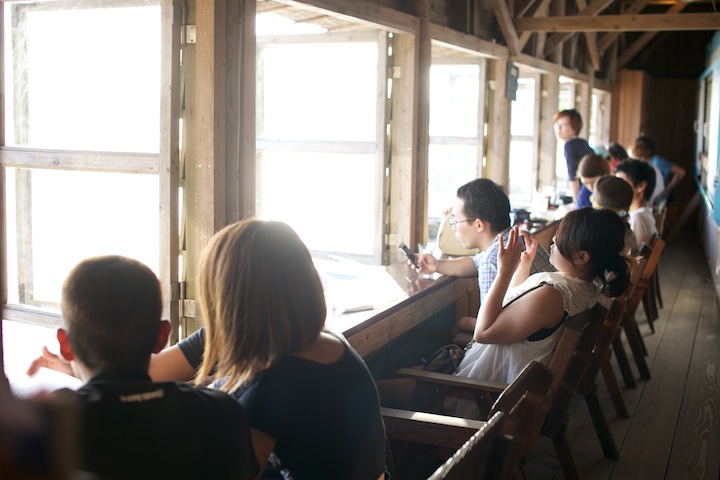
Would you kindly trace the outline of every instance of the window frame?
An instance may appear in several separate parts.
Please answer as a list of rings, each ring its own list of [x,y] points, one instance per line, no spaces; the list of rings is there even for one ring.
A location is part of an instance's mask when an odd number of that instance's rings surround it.
[[[386,239],[383,233],[387,231],[387,221],[384,217],[384,207],[387,203],[389,177],[387,173],[390,161],[388,132],[390,95],[388,87],[390,71],[392,44],[392,33],[378,28],[371,31],[286,35],[257,35],[256,56],[259,62],[262,49],[266,46],[289,45],[301,43],[312,44],[335,43],[372,42],[377,44],[378,58],[376,68],[376,116],[375,139],[371,141],[286,140],[274,138],[267,138],[256,134],[255,150],[256,162],[261,158],[263,152],[275,150],[345,154],[349,153],[374,154],[374,180],[380,194],[374,200],[373,213],[375,229],[377,233],[374,237],[371,255],[356,254],[329,250],[312,250],[313,255],[319,258],[329,258],[334,255],[363,263],[382,265]],[[259,177],[254,182],[261,181]]]
[[[6,205],[6,168],[64,170],[113,173],[146,174],[159,176],[159,197],[157,206],[160,210],[159,259],[159,275],[163,291],[164,308],[163,315],[177,325],[179,309],[177,303],[179,286],[177,281],[178,263],[178,209],[179,111],[180,17],[181,7],[175,6],[171,0],[125,0],[101,1],[62,0],[33,4],[17,4],[20,16],[29,11],[65,10],[71,8],[114,8],[128,6],[160,6],[160,71],[160,112],[159,153],[146,153],[51,149],[16,146],[6,146],[4,106],[0,126],[0,177],[3,201]],[[60,314],[29,304],[7,304],[6,218],[4,209],[1,214],[0,226],[4,234],[2,240],[2,290],[0,294],[2,301],[2,321],[16,321],[55,328],[61,325]],[[4,45],[0,53],[2,73],[2,93],[6,95],[4,78],[5,62],[4,48],[5,34],[5,8],[0,8],[0,41]],[[32,250],[25,245],[17,252],[32,261]],[[27,223],[18,222],[18,235],[28,235]],[[25,199],[20,207],[29,210],[29,196],[17,194],[17,199]],[[173,338],[178,337],[175,330]]]

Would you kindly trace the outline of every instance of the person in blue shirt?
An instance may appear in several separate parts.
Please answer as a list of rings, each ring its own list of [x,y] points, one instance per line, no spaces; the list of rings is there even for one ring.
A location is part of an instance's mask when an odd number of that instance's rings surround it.
[[[564,154],[567,166],[568,178],[569,185],[573,199],[578,206],[590,206],[591,204],[589,200],[590,192],[585,186],[580,184],[577,173],[580,160],[586,155],[595,153],[586,140],[578,137],[579,132],[582,130],[583,124],[582,118],[578,111],[574,109],[559,111],[553,116],[553,123],[556,136],[561,140],[565,142],[564,149]]]
[[[672,199],[674,191],[686,174],[686,170],[678,165],[658,155],[655,151],[655,144],[651,137],[645,136],[639,136],[636,140],[633,152],[639,158],[651,162],[661,174],[664,186],[664,189],[653,199],[655,204],[664,200],[669,201]]]
[[[451,222],[457,239],[466,249],[478,249],[482,251],[474,256],[439,260],[429,254],[421,254],[416,256],[420,266],[418,270],[421,274],[438,272],[447,275],[466,277],[477,276],[480,294],[480,302],[482,303],[497,274],[497,254],[499,247],[499,234],[508,235],[511,229],[510,220],[510,202],[502,187],[489,179],[481,178],[472,181],[458,188],[456,202],[452,209],[453,218]],[[531,267],[531,273],[554,271],[554,267],[550,264],[548,252],[540,245]],[[467,333],[468,341],[475,327],[476,317],[461,317],[452,329],[453,334]]]

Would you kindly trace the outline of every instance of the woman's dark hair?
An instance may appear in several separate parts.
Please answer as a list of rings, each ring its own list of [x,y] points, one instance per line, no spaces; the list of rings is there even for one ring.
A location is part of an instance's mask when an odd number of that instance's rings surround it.
[[[569,212],[561,221],[556,234],[556,246],[563,257],[570,259],[576,256],[581,251],[587,252],[590,258],[588,264],[591,274],[601,282],[603,290],[607,287],[611,296],[617,296],[623,293],[630,283],[630,266],[629,259],[622,255],[625,245],[625,225],[618,215],[610,209],[595,209],[587,207]],[[608,273],[614,273],[608,282]]]
[[[616,143],[612,143],[608,148],[608,152],[611,158],[616,159],[621,161],[628,158],[628,154],[626,150],[620,145]]]

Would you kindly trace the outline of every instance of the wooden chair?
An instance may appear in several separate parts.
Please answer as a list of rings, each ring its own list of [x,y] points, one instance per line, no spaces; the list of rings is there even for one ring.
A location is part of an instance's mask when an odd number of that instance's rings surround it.
[[[493,448],[502,434],[504,412],[497,412],[466,442],[440,467],[430,476],[428,480],[466,480],[474,478],[490,478],[491,458]]]
[[[651,245],[644,247],[642,254],[648,259],[648,263],[649,271],[642,276],[640,281],[645,288],[645,292],[642,298],[644,308],[648,322],[652,332],[655,332],[653,321],[659,318],[658,307],[657,276],[659,261],[665,247],[665,241],[658,236],[654,236]]]
[[[658,235],[662,240],[666,241],[666,229],[667,213],[668,211],[666,206],[661,206],[654,213]],[[653,283],[657,301],[659,308],[663,308],[663,301],[660,289],[659,274],[659,270],[656,271],[653,277],[654,282]]]
[[[645,357],[648,353],[638,326],[635,316],[638,306],[645,296],[653,275],[656,269],[665,245],[663,240],[656,237],[653,241],[652,246],[644,248],[645,264],[641,271],[640,277],[626,302],[626,310],[621,324],[641,378],[650,380],[651,376]],[[625,354],[621,343],[618,337],[613,344],[613,348],[627,386],[633,389],[636,385],[625,362],[621,357]],[[651,330],[655,331],[652,324],[651,315],[647,312]]]
[[[553,374],[550,395],[530,428],[538,428],[541,434],[552,439],[557,454],[566,479],[578,478],[578,474],[572,454],[565,436],[568,408],[584,373],[608,313],[606,309],[599,304],[592,308],[567,319],[561,338],[550,362],[549,367]],[[474,398],[482,412],[489,396],[504,391],[505,385],[484,382],[474,379],[434,373],[405,368],[398,371],[399,375],[412,378],[418,381],[437,383],[447,386],[447,395],[457,396],[463,398]]]
[[[618,450],[614,441],[598,398],[596,380],[599,373],[605,367],[609,367],[612,340],[616,337],[625,311],[624,297],[609,300],[603,305],[609,310],[597,339],[581,381],[577,389],[578,394],[583,395],[604,455],[610,458],[618,458]],[[604,371],[605,383],[618,416],[628,419],[629,415],[611,366],[608,373]]]
[[[493,405],[487,422],[472,420],[429,413],[383,408],[386,431],[389,440],[408,442],[419,445],[449,448],[457,450],[451,459],[436,472],[432,478],[513,478],[517,472],[521,460],[530,452],[539,433],[535,420],[549,393],[553,375],[547,367],[537,362],[531,362],[511,384],[504,389]],[[401,464],[402,459],[397,459],[396,471],[399,478],[409,476]],[[475,474],[471,476],[462,476],[471,466]]]

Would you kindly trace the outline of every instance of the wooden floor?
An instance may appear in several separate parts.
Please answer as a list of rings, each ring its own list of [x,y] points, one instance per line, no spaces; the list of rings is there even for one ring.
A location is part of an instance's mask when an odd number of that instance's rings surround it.
[[[719,479],[720,475],[720,320],[717,298],[702,247],[696,234],[685,231],[669,240],[659,266],[664,307],[655,323],[655,333],[651,333],[641,305],[636,316],[649,353],[647,358],[652,380],[638,380],[637,389],[623,389],[624,398],[631,415],[629,419],[617,418],[600,378],[601,401],[620,452],[618,460],[604,458],[583,399],[577,395],[571,409],[568,437],[581,478],[622,480],[637,479]],[[529,480],[563,478],[551,442],[542,437],[528,463]]]

